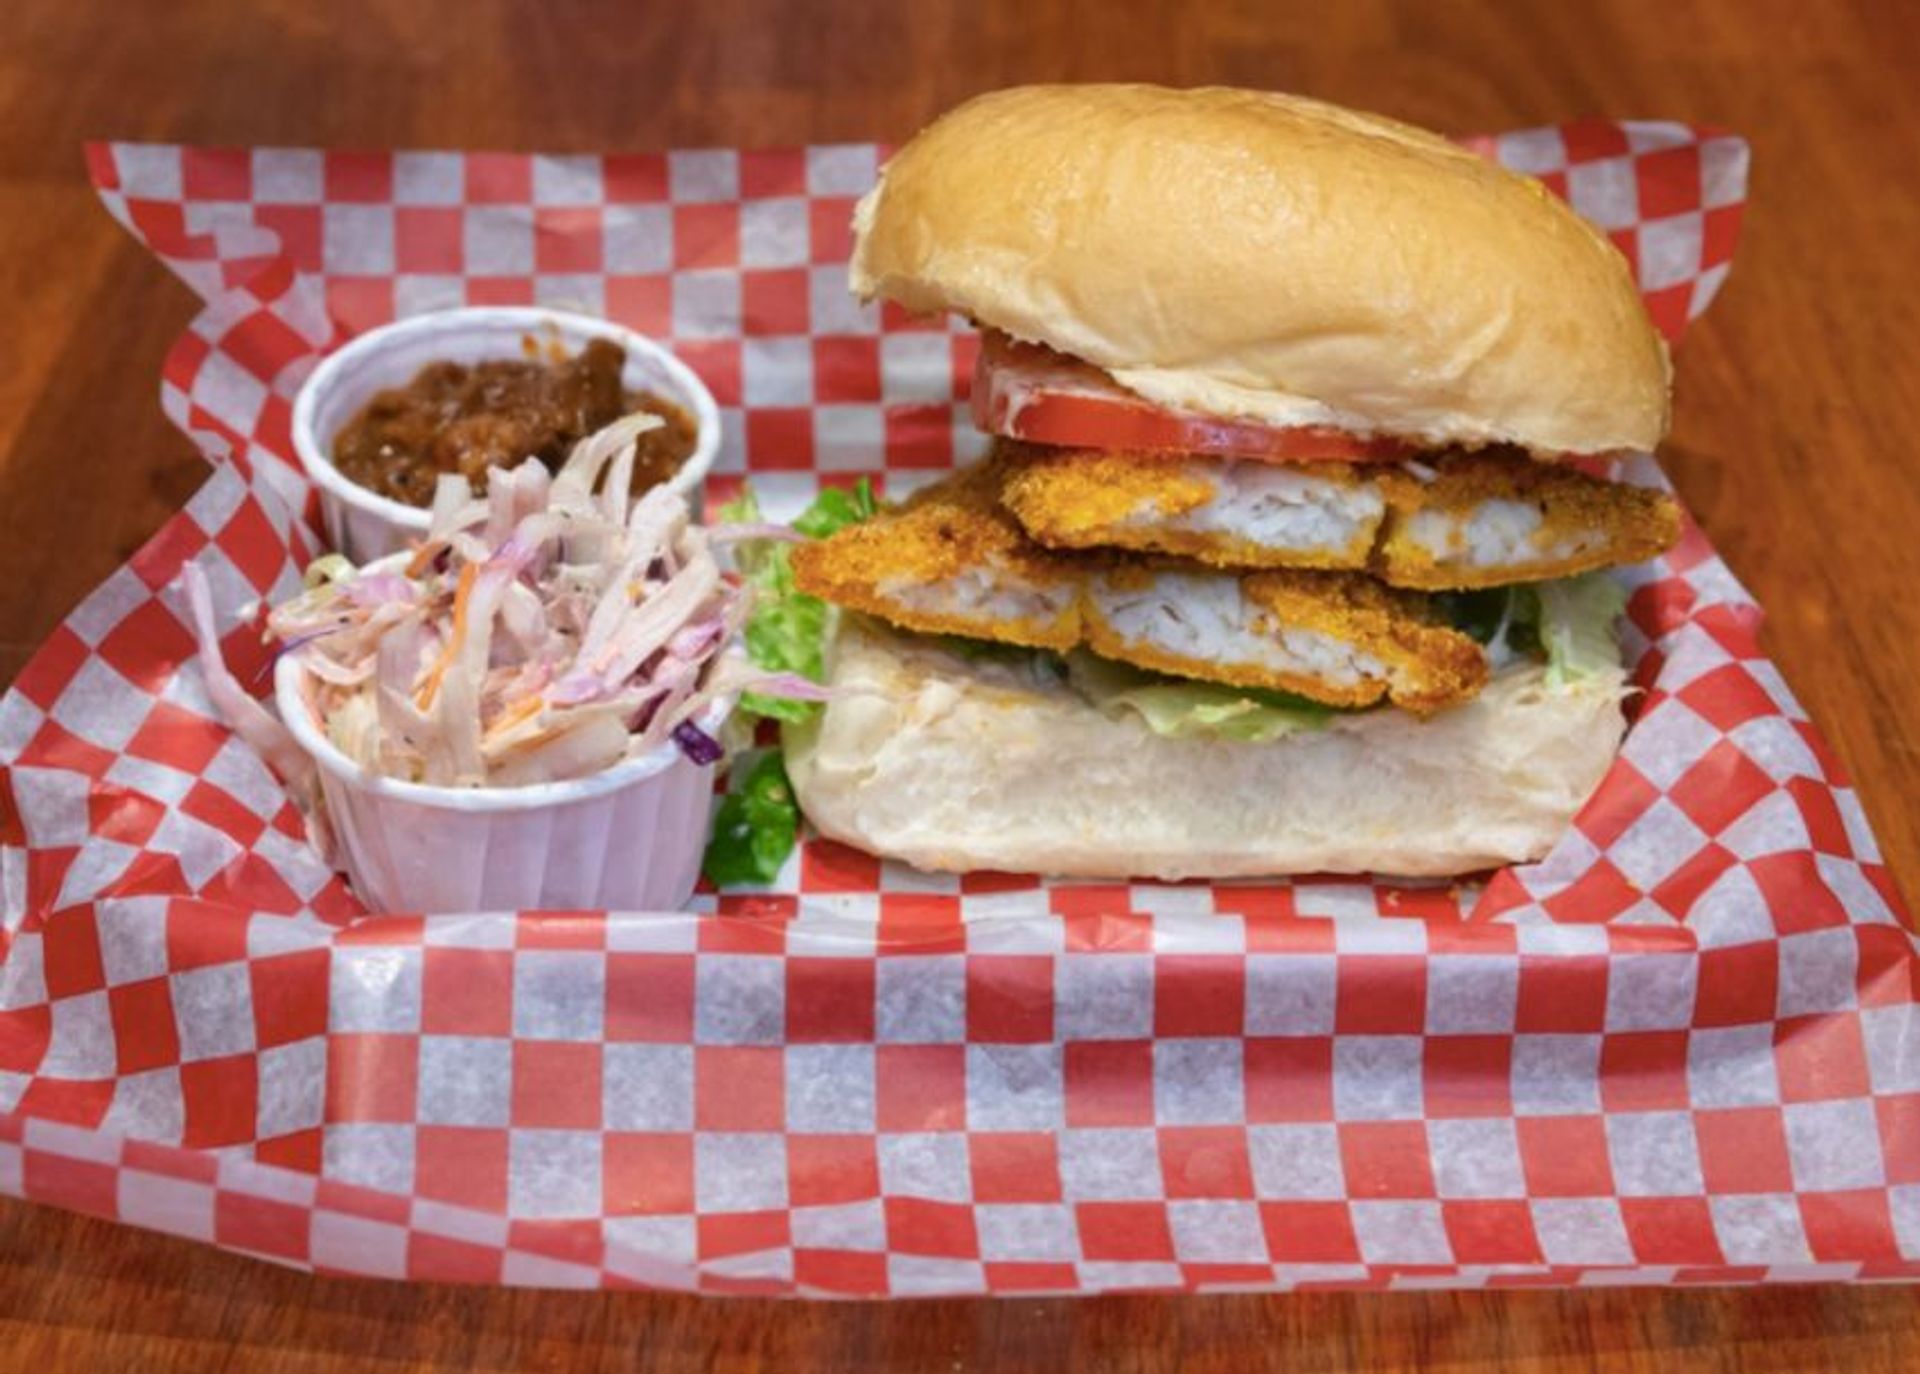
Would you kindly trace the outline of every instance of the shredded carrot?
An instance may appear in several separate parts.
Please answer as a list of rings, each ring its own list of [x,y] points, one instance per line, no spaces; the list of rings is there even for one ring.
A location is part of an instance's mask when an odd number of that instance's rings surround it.
[[[544,704],[541,696],[535,695],[524,699],[517,705],[508,709],[487,728],[484,736],[490,739],[498,737],[524,721],[538,714]]]
[[[467,613],[478,569],[476,564],[468,563],[461,570],[456,590],[452,631],[442,654],[416,694],[416,704],[422,711],[429,708],[437,693],[446,672],[462,649],[467,631]]]
[[[424,541],[416,550],[404,569],[404,575],[410,579],[417,578],[425,572],[437,556],[443,551],[444,545],[441,541]]]

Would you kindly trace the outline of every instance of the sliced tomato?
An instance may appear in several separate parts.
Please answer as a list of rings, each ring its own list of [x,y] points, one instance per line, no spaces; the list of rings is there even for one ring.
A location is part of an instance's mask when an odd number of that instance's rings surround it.
[[[1041,346],[1016,342],[997,332],[986,333],[979,353],[972,386],[972,413],[977,426],[988,433],[1054,446],[1215,454],[1282,462],[1319,461],[1399,461],[1416,453],[1416,446],[1395,439],[1366,437],[1323,426],[1274,426],[1246,420],[1230,420],[1161,407],[1125,389],[1098,368]]]

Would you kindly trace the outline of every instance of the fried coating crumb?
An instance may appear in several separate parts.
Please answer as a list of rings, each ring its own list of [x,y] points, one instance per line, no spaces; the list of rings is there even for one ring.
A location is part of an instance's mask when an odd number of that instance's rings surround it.
[[[1234,578],[1221,573],[1179,574],[1162,565],[1125,566],[1095,577],[1086,603],[1087,643],[1099,653],[1157,671],[1298,693],[1327,704],[1351,708],[1371,706],[1383,701],[1423,714],[1472,698],[1486,682],[1490,666],[1478,642],[1441,621],[1423,596],[1388,587],[1361,573],[1290,570],[1255,573]],[[1169,580],[1185,583],[1181,613],[1189,623],[1205,619],[1204,599],[1191,591],[1198,582],[1236,586],[1250,633],[1284,642],[1298,662],[1286,667],[1246,656],[1215,659],[1183,652],[1117,623],[1110,609],[1115,593],[1164,591]]]
[[[1425,598],[1386,586],[1366,576],[1271,570],[1246,577],[1243,582],[1249,596],[1279,620],[1336,634],[1364,647],[1389,665],[1394,702],[1418,712],[1435,709],[1475,696],[1488,678],[1489,663],[1479,643],[1444,622]]]
[[[1681,534],[1678,502],[1664,492],[1596,479],[1573,469],[1535,462],[1516,450],[1489,450],[1450,457],[1434,465],[1435,479],[1424,483],[1402,470],[1380,474],[1390,513],[1371,563],[1380,576],[1396,585],[1427,590],[1470,589],[1563,577],[1652,558],[1673,546]]]
[[[1035,545],[996,501],[997,485],[986,467],[977,465],[914,495],[903,506],[842,530],[829,539],[795,546],[791,562],[799,589],[837,604],[872,614],[912,630],[983,637],[1012,644],[1065,651],[1079,642],[1078,592],[1080,572],[1073,560]]]
[[[1083,644],[1108,657],[1153,670],[1240,686],[1286,690],[1335,706],[1367,706],[1386,700],[1422,713],[1472,698],[1487,678],[1486,656],[1471,638],[1444,625],[1419,596],[1383,587],[1364,574],[1284,572],[1237,575],[1120,555],[1060,554],[1035,545],[994,501],[998,477],[981,464],[918,494],[903,507],[793,551],[793,568],[800,589],[915,631],[954,634],[1061,651]]]
[[[1214,483],[1169,455],[1115,450],[1060,449],[1001,439],[993,442],[992,463],[1001,487],[1000,498],[1030,535],[1050,545],[1085,547],[1109,543],[1111,528],[1138,516],[1144,508],[1163,518],[1185,514],[1207,503],[1215,494]]]
[[[1399,466],[1330,463],[1286,465],[1142,452],[1063,449],[999,440],[993,452],[1004,504],[1039,544],[1062,549],[1114,548],[1182,556],[1223,568],[1367,569],[1388,583],[1420,590],[1467,589],[1541,580],[1646,560],[1672,546],[1679,536],[1679,507],[1666,493],[1599,480],[1572,469],[1543,464],[1512,448],[1450,453],[1434,459],[1430,483]]]
[[[1031,536],[1048,547],[1080,549],[1111,547],[1173,555],[1235,569],[1266,567],[1363,568],[1384,515],[1384,502],[1351,465],[1335,462],[1295,465],[1227,461],[1148,452],[1059,449],[1002,440],[995,443],[993,461],[1001,483],[1000,499]]]

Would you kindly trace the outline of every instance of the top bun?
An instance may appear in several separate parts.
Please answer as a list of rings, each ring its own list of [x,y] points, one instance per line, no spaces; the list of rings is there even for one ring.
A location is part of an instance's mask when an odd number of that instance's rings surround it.
[[[1512,442],[1542,455],[1653,448],[1668,422],[1669,363],[1624,259],[1605,238],[1545,189],[1431,133],[1300,97],[1220,88],[1177,90],[1141,85],[1026,86],[982,95],[941,117],[896,153],[856,212],[851,284],[861,298],[888,297],[914,313],[950,312],[1091,362],[1159,405],[1280,424],[1322,424],[1436,444]]]

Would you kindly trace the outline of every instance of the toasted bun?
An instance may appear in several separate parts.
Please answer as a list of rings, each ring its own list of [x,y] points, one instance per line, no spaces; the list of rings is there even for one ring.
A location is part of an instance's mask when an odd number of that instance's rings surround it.
[[[1543,856],[1602,778],[1623,734],[1619,677],[1549,691],[1538,669],[1509,670],[1472,702],[1423,721],[1396,709],[1338,718],[1324,728],[1261,743],[1156,735],[1131,713],[1109,717],[1066,688],[1044,688],[1000,665],[963,660],[927,641],[902,638],[863,622],[849,622],[835,642],[829,678],[837,694],[815,721],[786,733],[787,766],[801,806],[821,833],[932,871],[992,869],[1103,879],[1267,876],[1312,872],[1450,876]]]
[[[981,96],[938,119],[894,156],[856,212],[851,284],[861,298],[886,297],[917,313],[951,312],[1094,363],[1160,405],[1281,424],[1324,424],[1439,443],[1513,442],[1543,455],[1653,448],[1668,426],[1669,363],[1624,260],[1606,239],[1542,186],[1420,129],[1298,97],[1219,88],[1173,90],[1137,84],[1020,87]]]

